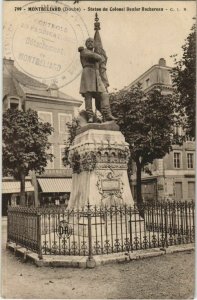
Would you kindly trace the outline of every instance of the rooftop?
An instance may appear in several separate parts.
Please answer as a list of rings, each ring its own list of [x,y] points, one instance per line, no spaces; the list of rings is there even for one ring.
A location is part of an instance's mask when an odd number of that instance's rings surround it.
[[[14,64],[14,60],[5,58],[3,60],[3,97],[7,96],[5,95],[10,95],[10,96],[14,95],[23,96],[27,94],[30,94],[39,96],[57,98],[74,101],[83,103],[80,99],[75,99],[69,95],[59,90],[57,85],[53,84],[49,86],[39,81],[20,71],[16,68]]]
[[[155,69],[162,69],[164,73],[165,72],[168,72],[173,68],[166,65],[166,60],[164,58],[160,58],[158,62],[159,63],[152,66],[147,70],[143,73],[137,78],[126,87],[126,89],[128,89],[132,86],[141,81],[146,75],[151,74],[149,73]],[[165,85],[166,83],[165,81],[165,83],[163,82]],[[159,76],[158,79],[160,79],[159,77],[161,76]],[[161,82],[160,83],[161,85]]]

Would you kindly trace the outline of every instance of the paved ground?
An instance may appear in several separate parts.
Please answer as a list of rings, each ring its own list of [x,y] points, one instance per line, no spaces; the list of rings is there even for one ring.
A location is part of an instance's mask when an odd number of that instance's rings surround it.
[[[93,269],[39,268],[30,263],[24,263],[10,252],[5,250],[5,243],[6,227],[3,221],[2,256],[2,296],[6,298],[35,298],[39,299],[43,298],[86,299],[92,298],[93,299],[123,299],[127,298],[134,299],[192,299],[194,296],[194,252],[187,252],[172,254],[121,264],[115,264],[107,265]]]

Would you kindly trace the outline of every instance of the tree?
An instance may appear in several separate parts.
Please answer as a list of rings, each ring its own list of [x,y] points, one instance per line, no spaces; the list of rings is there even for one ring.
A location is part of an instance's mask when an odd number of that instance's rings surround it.
[[[25,206],[25,178],[29,173],[29,171],[35,171],[40,174],[44,172],[44,168],[45,168],[47,164],[47,160],[52,161],[53,155],[45,152],[50,149],[50,144],[48,141],[48,137],[52,134],[53,129],[49,123],[44,123],[40,121],[38,117],[37,112],[30,109],[26,111],[17,110],[13,110],[9,109],[3,115],[3,130],[2,134],[3,144],[3,174],[9,176],[13,176],[21,182],[20,201],[20,205]]]
[[[190,136],[195,137],[195,125],[196,103],[196,25],[194,24],[191,29],[191,31],[187,38],[186,37],[185,43],[182,47],[183,51],[183,55],[181,59],[177,60],[176,56],[174,54],[175,66],[172,70],[172,75],[173,85],[176,91],[179,96],[179,100],[180,108],[183,110],[187,117],[186,120],[186,131]]]
[[[174,129],[173,127],[178,121],[175,112],[176,102],[173,98],[173,95],[163,95],[161,91],[156,88],[147,94],[142,91],[140,84],[135,86],[128,90],[122,90],[117,93],[111,94],[110,100],[113,105],[111,105],[113,115],[117,117],[117,122],[120,127],[120,129],[129,145],[131,159],[136,163],[136,182],[137,202],[140,206],[142,202],[141,187],[141,171],[143,167],[157,159],[164,157],[166,153],[170,152],[173,141],[173,133]],[[131,174],[131,163],[128,167],[128,173]]]
[[[79,127],[79,120],[77,118],[73,118],[71,122],[67,122],[66,124],[68,128],[68,138],[66,142],[65,143],[64,155],[62,160],[65,167],[66,166],[70,166],[70,163],[68,159],[69,153],[69,149],[74,140],[74,139],[76,135],[77,130]]]

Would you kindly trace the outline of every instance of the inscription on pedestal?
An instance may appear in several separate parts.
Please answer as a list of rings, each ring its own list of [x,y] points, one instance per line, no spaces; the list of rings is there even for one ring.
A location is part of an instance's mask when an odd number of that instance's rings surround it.
[[[105,180],[101,180],[101,184],[103,192],[104,191],[119,191],[120,189],[120,181],[116,179],[110,179],[112,180],[103,179]]]
[[[103,172],[97,172],[98,179],[97,183],[97,187],[99,192],[101,196],[101,201],[105,200],[105,204],[109,202],[111,204],[110,205],[114,203],[118,203],[118,202],[123,200],[122,196],[124,189],[124,185],[121,179],[122,175],[122,173],[117,173],[113,169]]]

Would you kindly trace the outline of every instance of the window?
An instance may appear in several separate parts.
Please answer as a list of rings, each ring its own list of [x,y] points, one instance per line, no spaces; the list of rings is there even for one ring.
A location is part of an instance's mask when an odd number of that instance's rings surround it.
[[[49,159],[47,162],[47,167],[46,165],[45,169],[54,169],[54,157],[52,163]],[[49,148],[46,152],[49,154],[53,154],[53,146],[51,146],[50,149]]]
[[[182,182],[175,182],[175,196],[176,200],[180,201],[183,197],[182,190]]]
[[[38,111],[38,115],[42,122],[46,123],[47,122],[51,124],[51,125],[53,124],[52,117],[52,112]]]
[[[179,128],[180,127],[176,126],[175,125],[174,130],[175,135],[179,135]]]
[[[177,152],[174,152],[174,168],[180,168],[181,164],[181,153]]]
[[[176,126],[175,125],[174,130],[175,135],[183,135],[183,132],[182,127],[178,126]]]
[[[17,103],[10,103],[10,109],[15,110],[17,110],[19,108],[19,104]]]
[[[14,98],[10,98],[9,101],[9,108],[13,110],[21,109],[21,104],[20,99]]]
[[[195,199],[195,182],[188,182],[188,197],[191,199]]]
[[[187,165],[188,169],[193,169],[194,167],[194,154],[192,153],[187,153]]]
[[[66,114],[60,113],[58,114],[59,118],[59,133],[62,133],[67,134],[68,132],[68,126],[66,125],[67,123],[72,121],[72,114]]]
[[[150,78],[146,79],[146,87],[148,87],[150,83],[150,79],[148,79]]]

